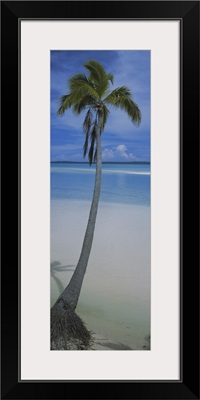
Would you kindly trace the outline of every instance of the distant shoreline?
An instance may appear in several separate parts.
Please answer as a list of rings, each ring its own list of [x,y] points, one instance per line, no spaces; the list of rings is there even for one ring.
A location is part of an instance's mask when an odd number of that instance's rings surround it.
[[[129,162],[109,162],[103,161],[102,164],[127,164],[125,165],[130,164],[128,165],[133,164],[150,164],[150,161],[145,161]],[[49,163],[54,164],[59,164],[57,163],[64,164],[88,164],[88,162],[72,161],[52,161]]]

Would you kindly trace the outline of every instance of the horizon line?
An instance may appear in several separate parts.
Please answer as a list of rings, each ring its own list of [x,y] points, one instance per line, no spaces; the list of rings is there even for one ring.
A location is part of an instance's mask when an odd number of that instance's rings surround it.
[[[126,162],[120,161],[102,161],[102,164],[138,164],[145,163],[150,164],[150,161],[130,161]],[[50,163],[68,163],[85,164],[89,164],[89,162],[83,161],[62,161],[60,160],[56,161],[52,160],[54,161],[50,161]],[[95,164],[94,162],[93,164]]]

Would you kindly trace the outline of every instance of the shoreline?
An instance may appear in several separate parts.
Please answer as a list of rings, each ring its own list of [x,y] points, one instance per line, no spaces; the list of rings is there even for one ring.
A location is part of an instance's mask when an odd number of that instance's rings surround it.
[[[73,206],[73,207],[77,206],[79,212],[79,208],[84,208],[85,213],[90,211],[91,201],[86,199],[82,200],[77,199],[61,198],[51,198],[51,211],[52,215],[54,212],[54,208],[60,207],[61,203],[63,203],[62,208],[67,205],[70,207]],[[142,211],[147,208],[150,212],[151,204],[138,204],[127,202],[123,202],[105,201],[100,198],[97,215],[98,219],[98,215],[103,208],[107,207],[111,208],[111,207],[115,208],[118,207],[124,210],[124,208],[129,208],[134,209],[132,208],[137,208],[137,211]],[[88,215],[86,214],[85,217],[88,218]]]

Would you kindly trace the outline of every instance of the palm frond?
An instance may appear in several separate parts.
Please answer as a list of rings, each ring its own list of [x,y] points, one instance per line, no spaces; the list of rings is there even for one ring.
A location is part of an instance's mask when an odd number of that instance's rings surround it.
[[[75,89],[73,91],[71,95],[71,99],[73,103],[74,104],[81,101],[84,97],[88,96],[88,95],[93,97],[95,100],[95,98],[98,99],[98,95],[96,91],[90,84],[84,83],[80,83],[80,85]]]
[[[90,95],[87,95],[83,97],[82,96],[81,100],[77,101],[73,106],[73,112],[77,115],[78,115],[83,111],[89,107],[94,107],[94,109],[96,105],[96,101],[95,98]]]
[[[141,112],[137,104],[131,99],[126,98],[128,99],[123,100],[125,101],[120,105],[119,103],[119,107],[123,110],[126,111],[131,120],[133,124],[138,125],[141,123],[141,119],[142,117]]]
[[[60,99],[60,105],[57,111],[58,116],[59,115],[63,115],[65,111],[71,107],[72,105],[71,97],[71,93],[69,93],[69,94],[61,96]]]
[[[131,92],[128,87],[124,86],[117,88],[110,92],[104,100],[104,103],[110,104],[114,105],[119,99],[125,96],[126,97],[131,98]]]
[[[96,121],[93,126],[93,128],[90,134],[90,141],[91,139],[90,148],[88,154],[89,164],[91,165],[94,160],[94,156],[96,149],[95,151],[96,137]]]
[[[73,95],[73,102],[75,103],[83,97],[87,95],[90,95],[97,99],[98,97],[98,95],[93,84],[90,81],[85,74],[80,73],[73,75],[69,80],[69,86],[70,90]]]
[[[83,155],[85,159],[88,149],[89,136],[89,132],[88,130],[85,134],[85,140],[83,148]]]
[[[69,87],[71,92],[76,89],[79,88],[80,84],[89,84],[88,79],[86,75],[81,73],[76,73],[78,74],[74,74],[69,80]]]
[[[113,90],[104,100],[104,103],[112,105],[123,110],[127,113],[131,120],[133,124],[138,125],[140,124],[141,120],[141,112],[138,106],[131,98],[131,91],[125,86]]]
[[[93,158],[94,163],[98,162],[97,161],[97,149],[96,147]]]
[[[67,109],[71,108],[75,114],[79,114],[86,109],[86,115],[83,124],[83,129],[85,133],[85,140],[83,148],[83,152],[84,158],[88,153],[89,165],[96,161],[97,157],[96,138],[98,122],[98,116],[102,115],[102,124],[100,128],[100,134],[103,132],[108,118],[109,112],[108,106],[113,106],[121,109],[125,111],[135,125],[139,125],[141,121],[141,112],[137,104],[133,101],[130,89],[126,86],[118,87],[109,93],[108,91],[111,83],[113,85],[113,76],[111,73],[107,73],[102,65],[98,62],[94,60],[90,60],[83,65],[89,73],[87,77],[84,73],[79,73],[72,76],[69,81],[69,88],[70,90],[68,94],[61,96],[59,107],[57,111],[58,115],[63,115]],[[93,119],[96,114],[96,120]]]
[[[105,104],[103,104],[102,114],[103,118],[102,122],[101,133],[103,132],[108,118],[109,112],[109,111]]]
[[[94,60],[89,60],[88,62],[84,64],[84,66],[88,71],[89,69],[90,75],[90,80],[96,81],[96,83],[100,84],[102,80],[104,80],[105,79],[107,75],[105,70],[103,66],[98,62]]]
[[[90,133],[91,128],[93,123],[93,118],[92,114],[91,109],[89,109],[86,115],[83,125],[83,129],[85,133],[85,140],[83,148],[83,151],[84,159],[86,155],[88,150],[88,144]]]
[[[94,87],[97,92],[99,96],[99,98],[101,98],[109,87],[109,82],[113,83],[113,75],[111,74],[107,74],[103,66],[98,62],[94,60],[89,60],[88,62],[84,64],[84,66],[90,73],[88,80],[89,80]]]

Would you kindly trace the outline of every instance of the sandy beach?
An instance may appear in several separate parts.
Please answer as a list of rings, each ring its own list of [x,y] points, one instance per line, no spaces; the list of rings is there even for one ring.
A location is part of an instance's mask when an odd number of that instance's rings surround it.
[[[98,213],[93,244],[89,262],[76,312],[84,321],[88,330],[92,331],[95,335],[96,348],[93,350],[116,350],[131,349],[135,350],[148,349],[148,339],[150,332],[150,208],[145,206],[111,203],[100,203]],[[53,305],[58,296],[69,281],[77,262],[80,252],[88,217],[90,202],[84,201],[56,200],[51,201],[51,305]]]

